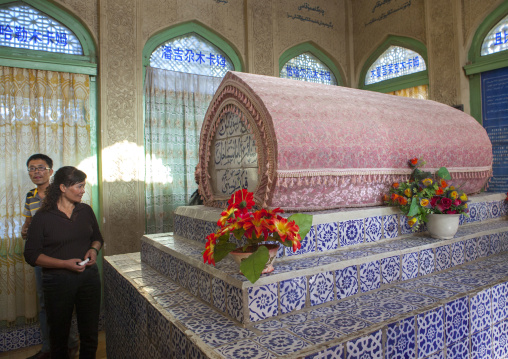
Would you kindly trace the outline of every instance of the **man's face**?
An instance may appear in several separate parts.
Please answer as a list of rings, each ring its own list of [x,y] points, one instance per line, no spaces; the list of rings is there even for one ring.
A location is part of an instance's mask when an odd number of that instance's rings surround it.
[[[31,180],[34,184],[38,186],[43,185],[49,182],[50,178],[53,173],[53,169],[46,169],[49,167],[45,161],[41,159],[35,159],[30,161],[28,165],[28,169],[35,169],[35,171],[28,171]]]

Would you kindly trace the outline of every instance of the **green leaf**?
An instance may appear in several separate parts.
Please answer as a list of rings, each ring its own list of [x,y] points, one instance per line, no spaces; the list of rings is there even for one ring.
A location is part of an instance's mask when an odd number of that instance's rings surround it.
[[[451,176],[449,172],[446,167],[441,167],[437,172],[437,176],[445,180],[451,180]]]
[[[418,199],[415,197],[413,197],[411,203],[409,210],[407,214],[407,216],[411,217],[415,216],[418,212]]]
[[[310,230],[312,225],[313,217],[312,215],[298,213],[291,215],[288,219],[288,221],[293,221],[294,219],[295,223],[299,226],[299,232],[302,240],[304,239],[307,234]]]
[[[236,249],[237,245],[233,243],[229,242],[221,242],[217,243],[214,249],[214,258],[216,263],[220,262],[228,254],[235,249]]]
[[[254,253],[242,261],[240,265],[240,270],[244,275],[251,283],[255,283],[259,278],[265,266],[269,259],[269,252],[266,246],[260,246]]]

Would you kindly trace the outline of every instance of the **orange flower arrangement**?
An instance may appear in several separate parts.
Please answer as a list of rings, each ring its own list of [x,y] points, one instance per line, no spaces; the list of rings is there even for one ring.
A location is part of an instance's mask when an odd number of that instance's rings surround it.
[[[204,263],[215,264],[223,259],[229,253],[238,248],[235,243],[230,242],[230,237],[232,233],[236,239],[241,240],[244,236],[248,241],[242,248],[243,252],[249,247],[257,248],[255,252],[250,256],[242,261],[240,268],[243,274],[253,283],[259,279],[265,264],[268,260],[268,249],[262,245],[265,241],[277,242],[296,251],[301,248],[301,241],[309,231],[312,224],[312,216],[304,214],[294,214],[287,219],[280,216],[283,210],[279,208],[271,210],[261,209],[253,212],[249,211],[255,206],[253,193],[243,189],[235,192],[228,201],[228,208],[221,213],[221,217],[217,223],[219,229],[214,233],[208,235],[203,255]]]
[[[385,203],[396,206],[407,216],[409,225],[415,230],[419,227],[420,223],[427,222],[427,215],[432,213],[443,214],[468,214],[468,196],[463,192],[458,190],[447,182],[451,180],[451,176],[445,167],[441,167],[434,176],[429,172],[425,172],[419,169],[424,166],[425,162],[417,158],[413,158],[409,160],[409,166],[414,169],[409,180],[403,183],[395,183],[391,186],[389,195],[384,195],[383,199]]]

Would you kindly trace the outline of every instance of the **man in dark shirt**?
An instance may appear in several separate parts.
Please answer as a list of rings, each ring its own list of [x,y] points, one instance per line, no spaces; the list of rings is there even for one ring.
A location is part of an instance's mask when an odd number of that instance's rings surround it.
[[[25,219],[21,232],[23,239],[27,239],[27,232],[33,217],[40,207],[45,196],[45,191],[49,184],[53,171],[53,161],[49,156],[42,154],[33,154],[27,161],[28,174],[31,180],[37,187],[29,191],[26,196],[25,206],[23,212]],[[41,359],[50,358],[49,327],[48,329],[47,320],[44,302],[44,296],[42,288],[42,268],[38,266],[34,267],[36,283],[36,288],[40,306],[39,318],[42,341],[42,347],[39,352],[28,358]],[[73,333],[69,338],[69,350],[70,358],[74,357],[77,351],[79,343],[77,334]]]

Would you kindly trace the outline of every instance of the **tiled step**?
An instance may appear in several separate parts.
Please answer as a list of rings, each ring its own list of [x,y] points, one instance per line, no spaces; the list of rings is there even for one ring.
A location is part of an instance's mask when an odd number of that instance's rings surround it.
[[[323,253],[341,248],[361,246],[366,243],[371,243],[383,241],[411,234],[411,229],[407,223],[407,218],[394,207],[378,206],[365,208],[347,208],[309,213],[314,215],[313,226],[310,232],[302,241],[302,248],[295,253],[289,248],[281,248],[277,257],[306,255],[313,253]],[[207,235],[216,231],[216,224],[222,210],[203,206],[186,206],[177,208],[175,215],[175,235],[202,243],[204,243]],[[471,203],[469,204],[470,214],[469,218],[461,217],[461,223],[475,223],[500,218],[506,216],[508,212],[508,203],[505,199],[506,195],[502,193],[484,193],[470,197]],[[420,230],[425,232],[425,226]]]
[[[297,312],[303,309],[336,302],[347,297],[384,288],[394,283],[427,275],[448,269],[508,250],[508,221],[502,217],[497,219],[462,225],[452,240],[442,240],[430,238],[424,233],[415,234],[384,241],[319,253],[281,258],[276,263],[274,272],[262,276],[254,285],[238,272],[238,267],[230,258],[226,258],[215,267],[203,263],[202,255],[203,247],[202,243],[171,235],[147,235],[142,238],[141,259],[147,264],[197,297],[238,322],[246,324]]]
[[[364,293],[360,292],[347,298],[314,306],[306,307],[298,311],[244,325],[235,322],[141,261],[140,254],[119,255],[105,258],[105,292],[108,358],[137,357],[164,358],[333,358],[341,359],[372,358],[504,358],[508,355],[508,252],[503,252],[412,279],[391,283],[382,288]]]

